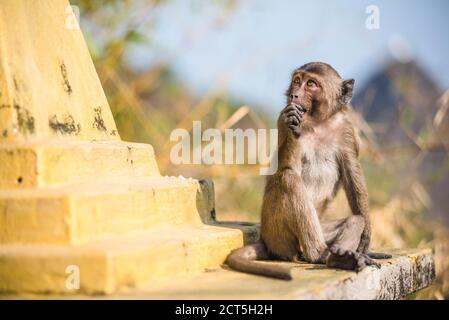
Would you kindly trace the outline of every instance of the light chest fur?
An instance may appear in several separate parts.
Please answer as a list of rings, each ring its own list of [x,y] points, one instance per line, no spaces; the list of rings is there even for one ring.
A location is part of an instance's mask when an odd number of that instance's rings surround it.
[[[338,137],[334,135],[329,136],[330,129],[317,127],[313,132],[306,133],[301,137],[299,146],[300,150],[301,168],[301,175],[308,195],[316,208],[321,207],[325,201],[333,199],[335,193],[339,184],[340,176],[340,172],[337,160],[338,145],[337,141]],[[335,119],[334,126],[338,125],[339,119]],[[338,133],[338,130],[333,131]]]

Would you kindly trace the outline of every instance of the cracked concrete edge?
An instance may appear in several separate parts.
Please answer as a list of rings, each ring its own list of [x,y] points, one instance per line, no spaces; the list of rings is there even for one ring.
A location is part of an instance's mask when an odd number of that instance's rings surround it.
[[[337,279],[337,281],[327,281],[323,283],[318,287],[300,289],[292,293],[288,298],[295,299],[323,299],[370,300],[390,300],[399,299],[404,297],[428,286],[435,280],[435,263],[433,254],[431,249],[427,249],[401,256],[397,255],[394,256],[394,263],[386,263],[379,269],[368,268],[359,273]]]

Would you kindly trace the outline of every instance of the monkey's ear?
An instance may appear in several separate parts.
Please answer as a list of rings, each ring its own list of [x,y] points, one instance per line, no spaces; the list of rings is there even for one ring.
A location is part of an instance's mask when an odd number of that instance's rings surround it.
[[[353,91],[355,80],[353,79],[343,80],[342,85],[341,91],[340,102],[343,104],[348,104],[352,98],[353,96]]]

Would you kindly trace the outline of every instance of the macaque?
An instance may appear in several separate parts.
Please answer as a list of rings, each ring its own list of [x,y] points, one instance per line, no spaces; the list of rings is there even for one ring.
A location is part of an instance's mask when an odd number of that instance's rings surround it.
[[[302,260],[310,263],[325,264],[331,268],[360,271],[367,266],[381,267],[379,263],[373,259],[389,259],[391,255],[369,251],[371,227],[368,211],[368,194],[359,159],[359,138],[350,117],[350,109],[348,105],[353,95],[354,79],[343,80],[335,69],[328,64],[317,62],[313,62],[304,65],[294,71],[287,92],[287,106],[282,110],[278,119],[278,167],[277,172],[267,178],[261,213],[261,241],[233,251],[226,260],[227,264],[235,270],[283,279],[292,279],[289,268],[272,264],[264,264],[254,261],[275,259],[294,262]],[[344,219],[331,221],[322,221],[322,214],[341,186],[344,190],[353,215]]]

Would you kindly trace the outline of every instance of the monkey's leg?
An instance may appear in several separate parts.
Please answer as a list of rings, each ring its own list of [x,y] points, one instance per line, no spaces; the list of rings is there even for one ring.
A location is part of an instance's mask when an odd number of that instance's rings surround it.
[[[326,244],[329,246],[333,244],[337,240],[337,236],[339,236],[342,232],[343,228],[347,228],[348,222],[354,223],[350,219],[355,219],[357,220],[361,218],[356,216],[354,218],[352,217],[337,220],[329,221],[322,223],[322,227],[325,238]],[[385,253],[368,251],[366,254],[369,257],[375,259],[391,259],[393,255]],[[361,235],[361,240],[363,237]],[[360,242],[359,245],[360,248]]]
[[[329,246],[330,254],[327,259],[326,264],[329,267],[351,270],[360,271],[367,266],[375,266],[379,268],[380,264],[373,260],[368,254],[360,253],[356,251],[360,243],[362,233],[365,227],[365,219],[360,216],[352,216],[345,219],[323,224],[322,228],[325,235],[326,242]]]
[[[303,188],[298,188],[296,194],[291,197],[293,200],[294,206],[291,212],[293,212],[296,219],[295,224],[296,230],[293,231],[297,237],[303,258],[310,263],[325,263],[328,255],[328,248],[326,244],[324,235],[315,209]]]

